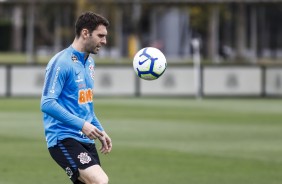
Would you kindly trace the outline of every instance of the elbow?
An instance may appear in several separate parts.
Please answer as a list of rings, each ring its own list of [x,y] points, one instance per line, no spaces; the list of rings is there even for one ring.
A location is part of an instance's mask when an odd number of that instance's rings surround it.
[[[46,103],[41,103],[40,108],[41,111],[45,113],[46,113],[46,112],[48,109]]]
[[[52,99],[53,100],[48,99],[50,100],[44,99],[46,100],[42,100],[40,106],[40,110],[45,113],[48,113],[50,111],[54,100]]]

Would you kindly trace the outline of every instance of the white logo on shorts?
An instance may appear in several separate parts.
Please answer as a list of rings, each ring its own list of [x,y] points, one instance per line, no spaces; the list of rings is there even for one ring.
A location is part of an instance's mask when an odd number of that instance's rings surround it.
[[[67,166],[65,170],[66,172],[66,173],[69,177],[70,178],[71,178],[73,174],[72,170],[68,167]]]
[[[91,161],[91,157],[87,155],[89,154],[85,152],[84,153],[80,153],[80,156],[79,154],[77,158],[79,158],[81,163],[84,164],[86,164],[90,162]]]

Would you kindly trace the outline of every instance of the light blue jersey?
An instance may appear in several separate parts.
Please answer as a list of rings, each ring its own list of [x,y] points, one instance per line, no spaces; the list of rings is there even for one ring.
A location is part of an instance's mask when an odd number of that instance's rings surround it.
[[[46,139],[48,148],[56,145],[58,141],[67,138],[73,138],[79,141],[87,143],[93,143],[93,140],[91,140],[82,133],[82,128],[85,122],[86,121],[90,122],[100,130],[103,131],[103,128],[95,115],[93,104],[94,70],[95,64],[93,59],[89,57],[85,60],[85,53],[77,51],[71,46],[60,52],[53,57],[48,64],[46,70],[45,81],[42,94],[41,103],[41,109],[43,113],[43,119]]]

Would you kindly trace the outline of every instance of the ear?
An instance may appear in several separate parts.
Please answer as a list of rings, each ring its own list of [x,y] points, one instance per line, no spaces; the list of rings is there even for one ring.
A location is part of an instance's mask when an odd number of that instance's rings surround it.
[[[85,39],[89,36],[89,33],[87,29],[82,29],[81,34],[82,38]]]

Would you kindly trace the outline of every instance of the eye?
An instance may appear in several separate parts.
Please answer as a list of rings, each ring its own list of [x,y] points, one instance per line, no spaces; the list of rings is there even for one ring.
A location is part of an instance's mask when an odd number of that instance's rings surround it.
[[[99,34],[98,37],[101,38],[103,38],[107,36],[103,34]]]

